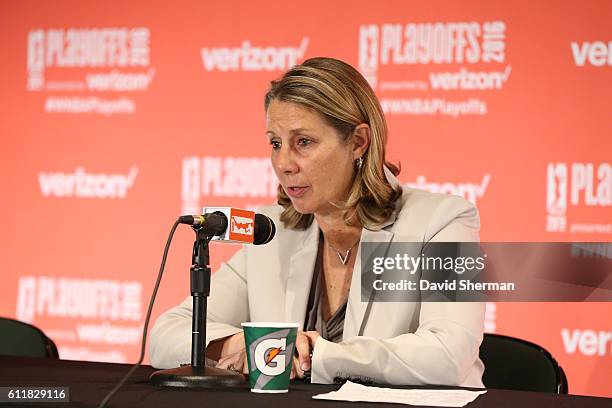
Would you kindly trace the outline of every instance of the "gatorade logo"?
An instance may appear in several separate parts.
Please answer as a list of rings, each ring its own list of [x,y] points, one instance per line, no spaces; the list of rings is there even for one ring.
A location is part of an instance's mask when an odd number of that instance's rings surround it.
[[[274,380],[284,375],[288,375],[286,370],[290,369],[295,348],[295,337],[290,335],[292,329],[281,329],[266,334],[257,338],[248,345],[249,366],[251,381],[255,378],[254,383],[251,384],[253,389],[264,389],[269,387],[274,390]]]
[[[258,370],[263,374],[269,376],[274,376],[282,374],[284,372],[286,363],[286,355],[281,353],[286,350],[286,338],[275,339],[275,337],[261,341],[255,348],[254,357],[255,364]]]

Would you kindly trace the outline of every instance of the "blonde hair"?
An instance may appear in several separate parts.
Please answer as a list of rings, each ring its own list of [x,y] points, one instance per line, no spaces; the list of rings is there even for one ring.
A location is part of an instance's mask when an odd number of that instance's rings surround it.
[[[400,171],[399,167],[385,161],[385,149],[387,138],[387,126],[381,106],[373,90],[361,74],[349,64],[336,59],[319,57],[306,60],[302,64],[294,66],[279,79],[271,82],[271,86],[265,97],[265,107],[266,111],[273,100],[296,103],[316,111],[333,127],[337,130],[345,142],[349,142],[357,125],[364,123],[370,126],[370,145],[364,154],[361,168],[356,167],[356,174],[346,201],[338,206],[344,210],[343,220],[349,225],[354,225],[354,218],[365,228],[376,230],[390,215],[394,210],[396,201],[402,194],[401,186],[392,186],[385,177],[385,164],[394,175],[398,175]],[[284,208],[280,218],[286,228],[305,229],[310,226],[314,218],[313,214],[302,214],[295,209],[281,185],[278,185],[278,204]]]

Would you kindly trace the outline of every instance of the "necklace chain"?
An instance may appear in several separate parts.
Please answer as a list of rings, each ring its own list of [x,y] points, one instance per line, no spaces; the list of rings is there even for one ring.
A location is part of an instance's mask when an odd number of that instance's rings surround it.
[[[335,248],[329,242],[330,247],[336,252],[340,260],[343,265],[346,265],[348,261],[352,250],[360,241],[361,240],[357,240],[348,250],[346,250],[344,257],[342,256],[341,251],[339,251]]]

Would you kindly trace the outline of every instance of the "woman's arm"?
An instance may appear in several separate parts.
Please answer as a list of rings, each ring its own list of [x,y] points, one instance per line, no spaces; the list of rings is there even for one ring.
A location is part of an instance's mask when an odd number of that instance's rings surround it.
[[[339,343],[333,343],[320,338],[316,341],[312,359],[312,381],[316,383],[333,383],[335,377],[360,378],[380,383],[404,385],[438,384],[449,385],[467,385],[466,381],[478,357],[479,348],[482,338],[482,326],[484,318],[484,303],[432,303],[423,303],[420,326],[415,333],[407,333],[390,339],[378,339],[370,337],[357,336]],[[478,381],[469,385],[480,386]]]
[[[249,320],[249,314],[246,275],[246,248],[242,247],[227,263],[222,264],[218,271],[213,274],[211,281],[211,291],[208,301],[206,346],[214,342],[210,352],[207,347],[207,357],[217,360],[225,353],[234,352],[227,346],[223,352],[224,343],[215,340],[232,338],[230,336],[243,332],[239,324]],[[159,368],[172,368],[191,361],[192,307],[192,298],[188,297],[179,305],[160,315],[151,331],[150,340],[150,359],[153,366]],[[238,343],[234,340],[229,346]]]

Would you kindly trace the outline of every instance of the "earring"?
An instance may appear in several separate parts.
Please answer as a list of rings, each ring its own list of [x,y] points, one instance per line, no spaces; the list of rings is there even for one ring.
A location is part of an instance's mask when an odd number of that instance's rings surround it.
[[[358,157],[360,158],[356,159],[356,163],[358,171],[359,169],[360,171],[363,165],[363,157]]]

